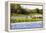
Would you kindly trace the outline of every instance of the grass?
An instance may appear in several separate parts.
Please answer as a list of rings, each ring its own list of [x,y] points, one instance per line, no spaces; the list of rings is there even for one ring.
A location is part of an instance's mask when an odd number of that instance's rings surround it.
[[[11,19],[11,23],[20,22],[28,22],[35,21],[39,21],[43,19],[41,18],[17,18],[15,19]]]
[[[11,13],[11,16],[21,16],[25,14],[19,14]]]
[[[43,19],[41,18],[15,18],[17,19],[13,19],[9,20],[12,22],[10,23],[22,22],[28,22],[37,21],[41,21]],[[11,16],[20,16],[24,15],[25,16],[24,14],[19,14],[11,13]],[[40,15],[42,14],[34,13],[33,14],[29,14],[26,16],[32,16],[36,15]]]
[[[26,14],[19,14],[11,13],[11,16],[22,16]],[[43,15],[42,14],[34,13],[32,14],[27,14],[27,16],[39,15]]]

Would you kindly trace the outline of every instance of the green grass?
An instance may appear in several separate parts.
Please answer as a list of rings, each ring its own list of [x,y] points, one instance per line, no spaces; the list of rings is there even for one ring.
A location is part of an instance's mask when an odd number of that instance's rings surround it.
[[[41,18],[17,18],[15,19],[11,19],[11,23],[20,22],[28,22],[35,21],[39,21],[43,19]]]
[[[11,13],[11,16],[22,16],[26,14],[19,14]],[[39,15],[43,15],[42,14],[34,13],[30,14],[27,14],[27,16]]]

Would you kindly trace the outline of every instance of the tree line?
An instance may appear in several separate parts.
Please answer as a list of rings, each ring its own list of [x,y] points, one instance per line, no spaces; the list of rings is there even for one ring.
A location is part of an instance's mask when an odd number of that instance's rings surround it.
[[[36,13],[43,14],[43,9],[35,8],[37,9],[25,9],[20,6],[20,4],[11,4],[10,7],[11,13],[20,14],[29,14]]]

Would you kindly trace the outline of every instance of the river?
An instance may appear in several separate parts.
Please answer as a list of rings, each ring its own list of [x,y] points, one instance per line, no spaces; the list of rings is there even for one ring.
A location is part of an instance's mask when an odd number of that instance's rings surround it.
[[[35,28],[39,28],[43,27],[42,21],[36,21],[34,22],[24,22],[12,23],[10,25],[10,29],[14,29],[12,30],[17,29],[24,29]]]

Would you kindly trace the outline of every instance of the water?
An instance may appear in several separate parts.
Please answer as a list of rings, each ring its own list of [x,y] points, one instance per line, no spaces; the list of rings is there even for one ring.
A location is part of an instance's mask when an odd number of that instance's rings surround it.
[[[37,21],[35,22],[25,22],[15,23],[11,23],[10,28],[10,29],[14,29],[12,30],[16,29],[20,28],[20,29],[24,28],[23,29],[35,28],[41,28],[42,26],[42,21]]]

